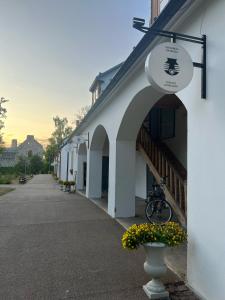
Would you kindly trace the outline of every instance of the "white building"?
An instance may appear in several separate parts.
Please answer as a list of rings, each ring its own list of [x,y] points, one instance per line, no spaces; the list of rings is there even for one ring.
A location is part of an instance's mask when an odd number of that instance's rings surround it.
[[[138,44],[92,107],[84,119],[61,149],[58,159],[57,174],[62,179],[76,177],[78,189],[85,190],[87,198],[101,198],[103,192],[108,191],[108,213],[113,217],[130,217],[135,215],[135,197],[146,198],[147,187],[153,175],[157,181],[164,175],[168,175],[166,194],[176,211],[181,222],[187,224],[188,237],[187,280],[190,287],[203,299],[214,300],[225,300],[225,263],[223,259],[225,252],[224,230],[225,226],[225,192],[224,188],[225,146],[224,132],[225,128],[225,102],[223,98],[225,71],[225,42],[223,31],[225,24],[225,0],[184,0],[154,1],[154,11],[161,12],[153,23],[150,30]],[[169,95],[159,92],[150,85],[145,74],[145,65],[146,57],[156,45],[169,40],[164,37],[155,34],[155,30],[167,30],[201,38],[204,33],[207,38],[207,92],[206,99],[202,99],[201,90],[201,68],[195,68],[192,80],[188,86],[175,94]],[[177,40],[177,44],[182,45],[190,55],[193,62],[201,62],[202,50],[201,45],[185,41]],[[78,136],[83,138],[84,143],[77,143]]]

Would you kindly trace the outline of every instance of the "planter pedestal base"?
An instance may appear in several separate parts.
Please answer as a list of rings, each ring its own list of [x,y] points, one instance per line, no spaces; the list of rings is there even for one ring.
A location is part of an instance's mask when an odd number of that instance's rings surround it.
[[[151,280],[150,282],[143,286],[143,289],[146,294],[147,295],[149,299],[154,299],[169,300],[170,298],[169,299],[169,294],[166,290],[158,292],[152,290],[151,285]]]
[[[165,244],[161,243],[147,243],[143,245],[146,252],[146,260],[144,264],[144,268],[147,274],[149,274],[152,279],[151,281],[150,281],[145,285],[143,287],[144,290],[149,299],[162,299],[169,300],[169,294],[166,290],[164,285],[161,280],[161,277],[166,274],[167,270],[167,268],[164,262],[164,256]]]

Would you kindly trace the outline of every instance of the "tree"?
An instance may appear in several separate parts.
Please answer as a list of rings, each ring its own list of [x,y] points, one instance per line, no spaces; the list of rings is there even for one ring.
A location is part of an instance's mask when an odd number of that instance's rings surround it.
[[[38,174],[43,172],[44,170],[44,163],[42,158],[38,155],[31,155],[30,157],[22,156],[18,157],[17,162],[17,163],[15,166],[15,170],[17,174]]]
[[[58,147],[57,146],[51,138],[50,137],[50,142],[47,146],[45,152],[45,171],[49,172],[52,169],[51,164],[53,162],[54,158],[58,151]]]
[[[43,166],[43,162],[42,158],[38,155],[32,155],[29,160],[30,166],[30,170],[31,174],[37,174],[42,173],[44,165]]]
[[[76,122],[78,121],[80,123],[86,115],[90,109],[90,105],[85,106],[81,107],[81,109],[77,112],[76,117]]]
[[[53,161],[55,156],[59,150],[60,146],[63,142],[72,132],[72,127],[68,126],[68,122],[67,118],[61,118],[58,116],[57,116],[53,118],[55,129],[49,139],[49,143],[46,148],[45,155],[45,159],[48,165],[50,166]]]
[[[67,118],[61,118],[58,116],[54,117],[53,116],[54,126],[55,124],[55,129],[53,133],[52,134],[51,138],[49,140],[50,143],[56,144],[57,147],[59,148],[59,147],[62,143],[65,138],[69,136],[72,132],[72,127],[68,126],[68,122]]]
[[[25,174],[29,173],[30,168],[29,161],[26,157],[22,156],[20,156],[19,158],[18,156],[17,162],[15,166],[15,170],[17,174]]]
[[[3,145],[3,141],[2,132],[1,132],[4,127],[4,124],[3,119],[6,118],[6,113],[7,111],[5,107],[3,107],[4,103],[8,102],[8,100],[7,100],[3,97],[1,97],[0,100],[0,151]]]

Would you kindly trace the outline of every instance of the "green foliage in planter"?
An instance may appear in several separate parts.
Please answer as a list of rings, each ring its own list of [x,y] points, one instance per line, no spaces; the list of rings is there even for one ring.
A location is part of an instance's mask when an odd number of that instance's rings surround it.
[[[163,243],[168,246],[172,247],[173,246],[177,246],[186,241],[187,240],[187,236],[186,232],[178,223],[174,222],[169,222],[163,225],[146,223],[138,225],[135,224],[128,228],[126,232],[123,235],[122,240],[122,244],[123,248],[131,250],[137,249],[141,245],[148,243],[152,243],[156,242]]]
[[[62,183],[66,186],[70,186],[75,185],[75,181],[65,181]]]
[[[70,186],[70,182],[69,181],[65,181],[64,180],[63,185],[68,186]]]

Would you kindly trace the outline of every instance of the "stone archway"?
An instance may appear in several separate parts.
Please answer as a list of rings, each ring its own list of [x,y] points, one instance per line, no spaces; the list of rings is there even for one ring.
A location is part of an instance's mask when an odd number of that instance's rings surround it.
[[[87,194],[87,198],[98,199],[104,198],[106,201],[108,198],[108,187],[109,179],[108,181],[109,171],[109,142],[108,135],[105,128],[101,125],[99,125],[95,128],[90,144],[90,148],[88,152],[88,161]]]
[[[155,181],[160,182],[160,178],[165,178],[165,191],[167,199],[171,204],[178,219],[184,226],[186,223],[186,211],[187,207],[186,203],[187,175],[187,111],[184,105],[176,95],[165,95],[157,101],[148,113],[143,122],[137,138],[137,153],[140,153],[146,162],[148,167],[147,172],[149,183],[146,189],[151,190],[151,184]]]
[[[173,106],[174,103],[179,102],[186,111],[181,101],[174,95],[165,95],[155,90],[150,86],[143,89],[134,96],[126,110],[123,117],[118,131],[116,140],[112,148],[112,160],[109,167],[114,169],[109,173],[114,176],[113,180],[115,189],[109,190],[109,211],[110,215],[118,217],[128,217],[135,216],[136,179],[136,160],[137,154],[136,150],[138,134],[143,122],[153,107],[159,105],[167,103],[168,106]],[[159,175],[157,179],[159,179],[161,175]],[[171,147],[175,145],[170,144]],[[177,194],[177,191],[173,192]]]
[[[86,143],[83,143],[79,145],[77,159],[77,189],[83,191],[87,190],[86,189],[87,173],[87,148]]]
[[[170,150],[170,157],[173,161],[176,157],[176,164],[179,163],[188,171],[187,158],[187,131],[188,113],[182,101],[175,95],[163,95],[149,87],[142,90],[133,98],[124,115],[118,131],[117,138],[115,145],[115,155],[114,159],[115,169],[115,187],[114,196],[108,199],[113,205],[109,204],[111,215],[113,215],[113,208],[115,208],[114,216],[119,217],[130,217],[135,216],[136,212],[137,180],[147,180],[147,166],[157,164],[154,169],[154,176],[157,175],[157,182],[163,175],[168,175],[168,170],[172,174],[169,178],[169,187],[172,188],[172,197],[180,198],[176,196],[185,193],[184,186],[181,188],[180,181],[176,183],[179,177],[174,166],[168,165],[172,161],[162,158],[162,154],[165,149]],[[139,146],[140,142],[137,138],[141,129],[145,124],[149,116],[155,109],[159,111],[155,113],[161,114],[161,121],[170,111],[174,111],[174,133],[169,132],[167,136],[154,136],[154,143],[147,144],[148,148],[153,150],[154,157],[148,158],[148,154],[144,156]],[[180,271],[186,273],[186,249],[181,249],[176,261],[173,259],[175,255],[171,255],[169,265],[176,269],[178,264],[181,269]],[[181,211],[180,220],[182,220],[182,213],[186,213],[187,206],[186,202],[182,202],[180,209]],[[142,171],[137,174],[137,160],[142,157]],[[159,145],[164,145],[163,151],[161,151]],[[147,183],[141,188],[147,189]],[[142,213],[144,217],[144,206],[142,206]],[[154,163],[149,164],[149,160],[154,160]]]

